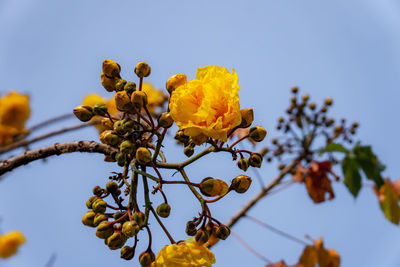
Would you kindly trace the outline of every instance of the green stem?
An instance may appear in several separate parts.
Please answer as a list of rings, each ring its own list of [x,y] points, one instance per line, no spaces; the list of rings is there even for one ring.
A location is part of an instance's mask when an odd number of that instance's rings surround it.
[[[210,153],[215,151],[215,147],[211,146],[207,148],[194,156],[185,161],[181,163],[167,163],[157,162],[156,165],[158,167],[166,169],[173,169],[180,170],[184,168],[186,166],[197,160],[206,155]]]
[[[167,131],[167,129],[165,128],[162,133],[162,135],[158,137],[157,146],[156,146],[152,160],[154,162],[156,162],[156,160],[160,151],[162,144],[164,138]]]
[[[183,168],[182,168],[179,170],[186,183],[189,188],[199,201],[201,205],[203,210],[205,210],[206,206],[205,200],[202,197],[192,185],[191,185],[192,183],[185,172]]]
[[[146,216],[145,225],[149,224],[148,223],[149,215],[150,210],[152,206],[152,204],[150,200],[149,193],[148,183],[147,180],[146,175],[142,175],[143,185],[144,189],[145,207],[145,214]],[[142,169],[145,173],[145,166],[141,166]]]
[[[172,237],[169,232],[164,225],[155,211],[153,207],[149,208],[155,217],[158,223],[160,224],[161,228],[162,228],[169,239],[171,243],[171,244],[175,244],[176,243]]]
[[[132,175],[130,189],[130,200],[129,202],[130,206],[133,204],[134,211],[139,211],[139,208],[137,202],[137,190],[138,174],[134,171],[136,168],[136,167],[133,163],[132,166]]]

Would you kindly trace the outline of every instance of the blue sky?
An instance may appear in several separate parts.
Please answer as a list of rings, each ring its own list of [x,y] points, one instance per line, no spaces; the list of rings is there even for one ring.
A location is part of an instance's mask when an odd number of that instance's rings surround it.
[[[361,122],[358,139],[372,146],[386,166],[385,176],[399,178],[398,152],[400,148],[398,117],[400,73],[400,2],[395,0],[267,1],[105,1],[1,0],[0,5],[0,92],[15,89],[30,94],[33,112],[28,124],[32,125],[47,118],[70,111],[80,102],[86,93],[93,92],[108,96],[100,84],[101,61],[111,58],[121,64],[123,77],[134,80],[133,67],[141,59],[152,65],[151,82],[160,89],[171,74],[185,73],[192,79],[198,66],[217,65],[235,69],[239,76],[241,107],[254,107],[257,123],[264,125],[273,137],[276,118],[285,110],[290,86],[297,85],[319,102],[328,96],[334,97],[333,115]],[[44,266],[52,253],[57,253],[56,266],[133,266],[131,262],[122,262],[117,251],[110,251],[94,235],[94,230],[83,226],[80,221],[86,209],[84,204],[93,186],[104,183],[115,165],[103,163],[100,155],[75,154],[38,162],[12,172],[0,184],[0,202],[1,230],[21,229],[29,239],[18,256],[6,261],[0,261],[0,266]],[[400,265],[400,229],[383,218],[376,199],[369,188],[364,188],[355,201],[342,185],[335,185],[336,200],[315,206],[308,197],[303,186],[298,185],[266,199],[251,211],[252,215],[298,237],[308,234],[315,238],[323,236],[327,247],[336,249],[342,256],[342,266],[393,267]],[[294,264],[304,247],[244,220],[233,230],[269,259],[276,261],[283,259]],[[165,221],[178,239],[184,239],[184,223],[198,211],[198,205],[187,190],[171,188],[167,193],[173,208],[173,216]],[[217,266],[264,266],[262,262],[232,238],[215,247]],[[187,169],[194,179],[214,175],[228,180],[239,173],[227,156],[202,161]],[[256,183],[246,195],[229,197],[215,204],[214,213],[224,222],[258,190]],[[48,144],[57,140],[98,140],[95,129],[86,129],[41,143]],[[155,251],[168,242],[154,222]],[[267,182],[276,174],[275,166],[265,164],[261,171]],[[179,150],[170,141],[171,151],[168,157],[172,162],[184,159]],[[75,124],[73,120],[60,125]]]

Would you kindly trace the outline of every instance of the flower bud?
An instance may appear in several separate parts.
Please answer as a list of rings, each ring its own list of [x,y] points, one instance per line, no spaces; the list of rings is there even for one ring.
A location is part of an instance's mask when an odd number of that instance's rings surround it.
[[[309,95],[308,94],[304,94],[302,97],[303,101],[306,102],[309,100]]]
[[[147,105],[147,96],[145,92],[141,91],[136,91],[132,93],[131,97],[131,101],[133,105],[136,109],[140,109],[145,106]]]
[[[85,122],[89,121],[94,115],[93,111],[91,107],[86,105],[82,105],[73,109],[73,112],[74,114],[80,121]]]
[[[113,214],[113,218],[116,220],[123,216],[125,213],[118,211]]]
[[[132,214],[132,218],[140,227],[144,227],[146,222],[146,215],[142,212],[135,212]]]
[[[182,130],[178,130],[175,135],[174,139],[178,140],[177,141],[186,145],[189,142],[190,138],[189,136],[185,135],[183,131]]]
[[[261,126],[256,126],[251,128],[250,127],[249,133],[249,137],[256,142],[260,142],[265,138],[267,131]]]
[[[132,104],[130,100],[130,98],[126,92],[127,91],[119,91],[121,92],[117,92],[114,98],[116,107],[119,111],[128,111],[132,108]]]
[[[240,158],[237,163],[237,165],[241,170],[246,171],[247,171],[247,170],[249,166],[249,159],[245,158]]]
[[[235,190],[238,193],[244,193],[247,191],[251,184],[252,180],[250,177],[243,175],[239,175],[233,179],[231,185],[231,189]]]
[[[120,148],[121,153],[128,154],[129,154],[133,153],[134,149],[134,144],[133,144],[128,140],[126,140],[121,143]]]
[[[150,162],[151,160],[151,154],[150,150],[144,147],[141,147],[137,149],[136,154],[136,159],[137,159],[139,163],[144,165]]]
[[[166,83],[166,88],[169,93],[172,94],[173,91],[180,86],[185,84],[187,82],[187,78],[185,74],[175,74],[168,79]]]
[[[200,184],[200,190],[203,195],[210,197],[220,196],[224,195],[228,192],[229,188],[227,184],[223,181],[219,179],[215,179],[211,177],[206,177],[208,178],[203,179],[201,183]]]
[[[140,228],[136,221],[127,221],[126,223],[125,221],[122,227],[122,233],[128,237],[133,237],[139,232]]]
[[[87,226],[91,227],[95,227],[94,222],[95,214],[96,216],[95,212],[91,211],[89,211],[83,216],[82,221],[82,223]]]
[[[127,236],[123,235],[121,231],[116,231],[109,237],[108,237],[106,242],[108,247],[112,250],[115,250],[123,247],[127,240]]]
[[[309,108],[312,110],[315,110],[316,108],[316,104],[312,102],[312,103],[309,104]]]
[[[104,200],[100,199],[98,199],[94,201],[92,205],[93,211],[96,213],[104,213],[106,210],[107,204]]]
[[[184,147],[184,153],[187,157],[191,157],[194,153],[194,149],[192,145],[188,145]]]
[[[114,230],[113,229],[113,225],[110,223],[106,221],[102,221],[97,227],[96,231],[96,235],[97,237],[102,239],[106,239],[113,234]]]
[[[262,155],[258,153],[251,153],[249,161],[250,166],[260,168],[262,163],[262,159],[263,159]]]
[[[252,108],[249,108],[245,109],[241,109],[240,111],[242,119],[242,120],[239,126],[237,127],[241,128],[245,128],[249,127],[252,123],[254,119],[254,113]]]
[[[170,113],[169,112],[165,112],[160,115],[158,119],[158,125],[161,127],[166,128],[170,128],[174,122]]]
[[[124,87],[124,89],[130,96],[136,89],[136,83],[132,82],[127,82]]]
[[[295,86],[291,88],[292,93],[297,93],[298,92],[298,88],[299,87]]]
[[[127,133],[127,130],[124,126],[123,121],[119,120],[120,121],[115,121],[114,125],[113,126],[114,131],[118,134],[121,135],[123,135]]]
[[[166,203],[163,203],[159,205],[156,209],[157,214],[161,217],[163,218],[167,218],[170,214],[171,209],[170,205]]]
[[[191,137],[191,141],[196,145],[200,146],[201,145],[205,142],[206,142],[208,137],[207,136],[203,134],[198,134],[200,135],[194,136]]]
[[[327,111],[327,106],[323,106],[321,109],[321,111],[322,113],[326,113]]]
[[[92,209],[92,204],[95,203],[93,202],[99,198],[92,196],[94,197],[90,197],[86,202],[86,205],[88,209]]]
[[[111,78],[106,76],[104,73],[101,73],[101,81],[102,85],[108,92],[112,92],[116,90],[116,86],[117,78],[111,77]]]
[[[100,138],[99,138],[101,142],[110,145],[114,145],[118,144],[120,140],[118,136],[119,135],[114,134],[114,132],[110,130],[106,130],[101,133]]]
[[[99,196],[103,193],[103,189],[99,186],[95,186],[92,190],[92,192],[95,196]]]
[[[221,225],[218,227],[217,228],[215,232],[217,237],[223,240],[224,240],[230,235],[230,231],[231,232],[229,227],[225,225]]]
[[[197,232],[196,224],[192,221],[188,221],[190,222],[187,222],[186,226],[186,230],[185,231],[187,235],[191,236],[195,236]]]
[[[120,253],[121,252],[120,256],[122,259],[129,260],[133,259],[135,253],[135,249],[131,247],[127,246],[125,246],[121,249]]]
[[[325,101],[325,105],[329,106],[332,105],[333,101],[333,99],[331,98],[326,98]]]
[[[113,193],[117,191],[119,187],[118,188],[118,184],[114,181],[109,181],[109,183],[108,181],[106,185],[106,189],[109,193]]]
[[[139,62],[136,66],[134,70],[134,71],[139,78],[148,77],[150,75],[151,71],[151,69],[149,65],[145,62]]]
[[[142,267],[149,267],[154,260],[155,262],[155,257],[154,253],[150,250],[151,251],[146,251],[141,253],[139,256],[139,261]]]
[[[113,129],[113,125],[112,121],[108,118],[104,118],[101,120],[101,124],[104,128],[104,129],[108,130],[112,130]]]
[[[206,230],[205,232],[203,229],[199,229],[201,230],[198,230],[195,236],[195,239],[197,243],[201,244],[201,245],[206,243],[207,242],[209,238],[209,235]]]
[[[125,86],[127,82],[126,80],[120,79],[118,80],[117,80],[116,84],[115,88],[116,86],[116,91],[119,92],[119,91],[123,91]]]
[[[115,155],[115,159],[117,162],[117,164],[121,167],[125,166],[126,160],[126,155],[122,153],[118,153]]]
[[[108,217],[106,215],[102,214],[96,214],[96,216],[94,217],[94,221],[93,223],[95,227],[96,225],[96,227],[103,221],[108,221]]]
[[[114,61],[110,60],[104,60],[102,64],[102,70],[105,75],[109,77],[120,77],[120,72],[121,68],[120,68],[119,64]]]
[[[106,104],[102,102],[99,102],[94,105],[93,110],[94,115],[98,115],[102,116],[106,115],[106,114],[108,111]]]

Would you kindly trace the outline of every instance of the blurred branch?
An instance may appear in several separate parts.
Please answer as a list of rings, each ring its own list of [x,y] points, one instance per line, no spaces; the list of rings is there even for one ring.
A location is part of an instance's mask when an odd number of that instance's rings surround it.
[[[70,113],[65,114],[54,117],[42,122],[35,125],[30,128],[29,129],[30,132],[32,132],[39,129],[47,126],[53,123],[55,123],[65,119],[68,119],[74,117],[74,115],[71,111]]]
[[[56,254],[54,253],[52,254],[51,255],[48,261],[45,265],[44,267],[52,267],[54,265],[56,258]]]
[[[270,264],[273,262],[271,261],[263,256],[263,255],[258,252],[253,248],[238,235],[233,231],[231,232],[234,237],[245,247],[252,253],[262,260],[268,264]]]
[[[76,141],[72,142],[62,143],[57,143],[53,145],[40,148],[35,150],[27,151],[20,155],[11,158],[0,163],[0,176],[6,173],[11,171],[16,168],[29,163],[37,160],[46,158],[55,155],[59,155],[69,153],[77,152],[100,153],[106,155],[111,155],[117,151],[116,149],[109,146],[92,141]]]

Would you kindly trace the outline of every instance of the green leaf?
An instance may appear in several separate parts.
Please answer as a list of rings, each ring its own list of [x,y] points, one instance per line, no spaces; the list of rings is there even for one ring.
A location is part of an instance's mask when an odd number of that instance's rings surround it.
[[[324,148],[319,151],[319,155],[320,155],[327,152],[341,152],[346,153],[349,151],[346,149],[340,144],[330,143],[332,144],[329,144]]]
[[[361,176],[359,172],[359,167],[357,161],[349,156],[348,156],[343,159],[342,164],[342,169],[344,177],[344,182],[347,187],[354,197],[357,197],[362,185],[361,182]]]
[[[390,184],[386,183],[382,186],[383,192],[383,200],[380,205],[382,210],[383,211],[386,218],[390,221],[395,224],[399,224],[400,218],[400,208],[398,203],[399,199],[396,193],[393,189]]]
[[[357,145],[354,149],[354,154],[358,163],[358,164],[365,174],[367,178],[374,181],[378,189],[384,184],[384,183],[383,179],[381,175],[381,171],[384,169],[384,165],[381,164],[373,152],[370,146],[359,146]]]

